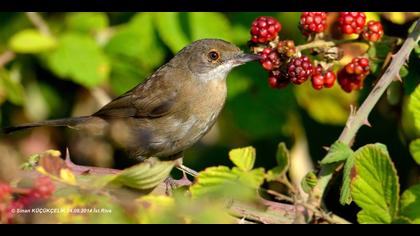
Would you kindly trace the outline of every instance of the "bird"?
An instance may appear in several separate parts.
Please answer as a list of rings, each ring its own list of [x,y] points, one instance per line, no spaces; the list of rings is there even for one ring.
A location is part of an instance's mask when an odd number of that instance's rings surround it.
[[[130,157],[138,161],[143,161],[151,157],[156,157],[160,159],[175,159],[183,156],[183,152],[199,141],[210,129],[215,123],[225,103],[227,95],[227,76],[232,69],[243,64],[260,59],[259,54],[248,54],[232,43],[219,39],[202,39],[193,42],[181,50],[165,64],[160,67],[144,81],[122,95],[117,97],[91,115],[78,117],[42,121],[5,128],[4,132],[8,134],[20,130],[44,126],[66,126],[78,130],[87,130],[95,134],[108,136],[120,146],[127,151]]]

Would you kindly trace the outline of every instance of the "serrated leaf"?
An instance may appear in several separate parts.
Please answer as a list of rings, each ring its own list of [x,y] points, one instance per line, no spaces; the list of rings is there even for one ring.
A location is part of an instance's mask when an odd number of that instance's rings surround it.
[[[234,174],[228,167],[224,166],[217,166],[219,167],[214,167],[206,168],[203,172],[202,170],[196,178],[196,183],[190,187],[190,191],[193,197],[196,197],[208,194],[218,190],[222,187],[228,183],[233,183],[237,179],[237,175]]]
[[[415,126],[418,131],[420,131],[420,85],[418,86],[417,86],[413,93],[410,95],[410,99],[408,104],[408,108],[411,113],[413,114]]]
[[[57,43],[54,37],[47,35],[43,34],[37,30],[31,29],[26,29],[28,30],[23,30],[19,32],[12,36],[9,42],[9,46],[12,51],[19,53],[38,53],[50,50],[56,47]]]
[[[349,204],[352,202],[351,191],[352,167],[353,169],[354,163],[354,157],[351,155],[349,155],[345,162],[343,173],[343,179],[340,194],[340,203],[343,205]]]
[[[410,151],[411,154],[416,162],[416,163],[420,165],[420,139],[417,139],[411,142],[409,147]]]
[[[214,38],[216,37],[227,41],[231,41],[232,37],[230,23],[226,17],[222,13],[212,12],[188,12],[189,23],[191,31],[192,40],[196,40],[206,38]]]
[[[278,144],[276,155],[277,166],[279,167],[281,171],[279,172],[284,173],[288,170],[289,167],[290,155],[286,145],[284,142],[282,142]]]
[[[253,167],[255,162],[256,157],[256,153],[255,148],[254,148],[250,146],[248,147],[234,149],[229,152],[229,158],[237,167],[243,171],[248,171],[252,170]]]
[[[173,53],[176,53],[184,47],[190,43],[190,41],[182,29],[180,17],[180,13],[176,12],[163,12],[154,14],[154,18],[158,32],[161,38],[166,45],[170,48]]]
[[[119,184],[121,185],[130,187],[135,189],[144,190],[152,189],[164,181],[169,175],[174,166],[174,161],[147,161],[134,166],[124,170],[120,173],[113,179],[111,183]]]
[[[4,69],[0,69],[0,86],[5,89],[4,90],[9,101],[16,105],[21,105],[24,103],[25,99],[25,95],[24,88],[20,82],[12,79],[10,73]]]
[[[412,221],[412,223],[415,223],[420,224],[420,185],[416,185],[411,187],[405,191],[404,192],[401,197],[401,204],[400,215],[406,217]]]
[[[320,164],[324,165],[342,161],[345,161],[348,157],[352,155],[353,153],[352,149],[345,144],[339,141],[336,141],[330,148],[329,152],[328,153],[325,158],[320,161]]]
[[[318,179],[316,175],[313,171],[309,171],[302,180],[301,183],[302,190],[307,193],[310,193],[311,191],[316,185],[318,181]]]
[[[70,13],[66,14],[66,23],[67,27],[71,30],[89,33],[92,32],[99,31],[104,29],[109,26],[108,18],[106,14],[101,12],[78,12],[74,13]]]
[[[59,44],[58,48],[46,56],[48,66],[55,74],[64,79],[70,79],[77,83],[89,88],[99,85],[107,79],[109,72],[109,68],[108,61],[103,52],[93,39],[86,35],[68,33],[61,36],[59,40]]]
[[[384,145],[380,144],[369,144],[357,150],[354,154],[354,170],[356,174],[351,183],[351,189],[352,197],[356,204],[363,209],[357,215],[359,223],[391,223],[395,218],[398,211],[399,186],[397,173],[395,168]]]

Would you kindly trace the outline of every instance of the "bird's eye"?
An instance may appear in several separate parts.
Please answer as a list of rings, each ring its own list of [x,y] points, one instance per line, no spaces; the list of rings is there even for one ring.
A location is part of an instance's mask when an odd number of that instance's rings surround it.
[[[215,61],[219,59],[220,57],[220,55],[217,51],[213,50],[209,52],[208,55],[209,59],[213,61]]]

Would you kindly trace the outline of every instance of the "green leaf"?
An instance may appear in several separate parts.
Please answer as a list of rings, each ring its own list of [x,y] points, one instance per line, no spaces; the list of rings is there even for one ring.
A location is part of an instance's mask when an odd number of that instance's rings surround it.
[[[304,192],[308,193],[312,192],[311,191],[316,185],[318,181],[316,174],[313,171],[309,171],[302,180],[301,185],[302,188]]]
[[[358,214],[358,223],[391,223],[395,218],[398,211],[399,186],[397,173],[395,168],[384,145],[378,144],[369,144],[357,150],[353,156],[355,161],[354,166],[356,175],[352,181],[351,186],[352,197],[356,204],[363,209]]]
[[[190,12],[188,14],[191,31],[192,40],[196,40],[206,38],[216,38],[223,39],[227,41],[231,41],[232,37],[230,23],[226,17],[222,13],[210,12]]]
[[[346,160],[347,158],[353,154],[353,152],[351,148],[339,141],[336,141],[330,148],[329,152],[328,153],[324,159],[320,161],[320,164],[324,165],[342,161]]]
[[[253,167],[255,162],[256,157],[256,153],[255,148],[254,148],[250,146],[248,147],[234,149],[229,152],[229,159],[240,169],[245,172],[248,171],[252,170]]]
[[[267,172],[267,176],[266,177],[268,181],[272,181],[278,179],[282,176],[284,176],[287,171],[289,167],[290,155],[286,145],[284,142],[282,142],[278,144],[278,150],[277,148],[276,158],[277,166]]]
[[[407,67],[406,66],[402,66],[400,70],[399,74],[401,78],[406,77],[409,73],[409,71]]]
[[[107,44],[105,48],[106,53],[110,55],[117,60],[125,62],[127,64],[133,64],[135,69],[139,70],[139,67],[143,67],[149,70],[160,65],[163,62],[165,55],[162,45],[158,45],[157,35],[153,26],[153,13],[139,13],[132,18],[129,23],[117,29],[116,33]]]
[[[244,172],[244,171],[238,168],[234,167],[233,169],[232,167],[232,173],[236,174],[238,176],[238,180],[243,184],[250,187],[255,189],[259,187],[259,186],[263,184],[265,176],[265,172],[264,168],[259,168],[249,171]]]
[[[352,202],[351,191],[351,187],[352,171],[354,164],[354,157],[351,155],[349,155],[345,162],[343,173],[343,179],[340,194],[340,203],[343,205],[349,204]]]
[[[409,147],[410,151],[411,154],[416,162],[416,163],[420,165],[420,139],[417,139],[411,142]]]
[[[415,223],[420,224],[420,185],[416,185],[411,187],[405,191],[404,192],[401,197],[401,206],[400,215],[406,217],[411,220]]]
[[[46,56],[47,64],[52,71],[58,76],[64,79],[70,79],[77,83],[89,88],[99,85],[107,79],[109,72],[109,68],[108,61],[101,49],[91,37],[84,35],[68,33],[61,36],[59,40],[59,44],[58,48]]]
[[[66,14],[66,23],[69,29],[71,30],[89,33],[92,32],[99,31],[104,29],[109,26],[108,18],[106,14],[101,12],[78,12],[74,13],[70,13]]]
[[[414,118],[415,125],[416,129],[420,131],[420,85],[418,86],[417,86],[415,90],[410,96],[410,98],[408,106],[409,111],[413,114]]]
[[[9,42],[9,46],[12,51],[19,53],[38,53],[50,50],[56,47],[57,43],[55,39],[51,36],[45,35],[38,31],[33,29],[27,29],[19,32],[12,36]]]
[[[164,181],[169,175],[174,166],[174,162],[170,161],[153,161],[149,160],[146,162],[144,162],[124,170],[115,177],[112,181],[112,183],[120,184],[124,186],[127,186],[135,189],[144,190],[152,189]]]
[[[0,69],[0,87],[4,88],[7,98],[9,101],[16,105],[22,105],[24,102],[25,98],[25,94],[24,89],[20,81],[11,78],[11,74],[7,71],[4,69]]]
[[[173,53],[176,53],[184,47],[188,45],[190,41],[182,29],[180,17],[180,13],[176,12],[163,12],[154,14],[154,18],[158,32],[161,38],[166,45],[170,48]]]
[[[219,167],[214,167],[206,168],[203,172],[202,170],[196,178],[196,183],[190,187],[190,191],[193,197],[196,197],[219,191],[222,187],[228,183],[234,183],[238,176],[232,172],[228,167],[224,166],[217,166]]]

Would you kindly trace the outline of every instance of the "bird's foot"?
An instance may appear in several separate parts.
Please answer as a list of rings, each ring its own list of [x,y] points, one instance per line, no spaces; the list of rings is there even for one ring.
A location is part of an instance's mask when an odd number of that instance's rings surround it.
[[[175,179],[170,176],[164,181],[164,182],[166,186],[166,190],[165,191],[166,195],[170,196],[175,189],[186,186],[188,187],[188,186],[192,185],[192,183],[187,177],[185,173],[181,179]]]

